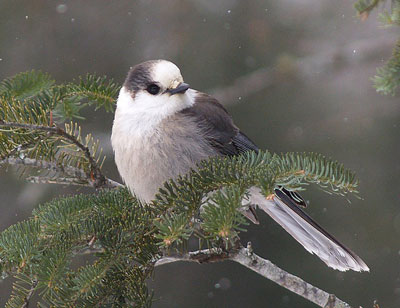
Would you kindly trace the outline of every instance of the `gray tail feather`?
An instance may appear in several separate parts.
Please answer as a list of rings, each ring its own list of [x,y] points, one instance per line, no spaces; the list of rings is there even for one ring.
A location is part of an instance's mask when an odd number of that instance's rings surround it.
[[[258,188],[252,187],[250,190],[249,202],[253,204],[257,204],[263,211],[269,215],[291,235],[309,252],[316,255],[330,267],[342,271],[352,270],[357,271],[370,271],[365,262],[353,252],[338,241],[310,217],[298,207],[294,204],[291,204],[290,200],[280,195],[276,196],[271,200],[266,199]]]

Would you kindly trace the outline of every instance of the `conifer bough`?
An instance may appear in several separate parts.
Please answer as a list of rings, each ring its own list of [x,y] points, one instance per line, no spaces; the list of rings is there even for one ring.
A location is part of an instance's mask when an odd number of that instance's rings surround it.
[[[240,242],[240,232],[245,231],[246,222],[239,213],[240,201],[250,187],[258,186],[266,196],[281,184],[293,191],[303,189],[306,184],[312,183],[333,194],[345,195],[357,192],[357,182],[353,173],[336,162],[314,153],[291,153],[278,155],[265,151],[228,158],[216,158],[202,162],[197,170],[166,183],[151,205],[140,204],[122,185],[106,178],[101,169],[104,158],[98,142],[89,134],[83,137],[80,126],[72,119],[81,119],[79,111],[89,105],[110,111],[120,88],[111,81],[91,75],[71,83],[56,85],[48,74],[33,71],[19,74],[0,83],[0,163],[22,167],[24,177],[39,182],[89,186],[100,189],[91,194],[79,194],[65,198],[57,198],[36,208],[30,218],[9,227],[0,233],[0,271],[4,280],[8,275],[14,277],[13,290],[5,307],[27,307],[34,295],[38,295],[38,307],[133,307],[150,307],[154,294],[147,289],[146,281],[156,266],[175,261],[194,261],[203,263],[227,260],[235,261],[313,302],[322,307],[350,307],[344,302],[280,269],[268,261],[254,254],[250,244],[243,248]],[[199,252],[187,252],[187,240],[195,236],[199,241]],[[77,267],[73,261],[88,253],[93,256],[88,264]],[[217,191],[210,202],[204,197],[213,191]]]
[[[389,94],[394,95],[396,92],[397,88],[400,84],[400,40],[398,40],[393,50],[392,56],[390,58],[383,67],[377,68],[377,74],[372,79],[377,92],[387,95]],[[390,10],[385,9],[380,12],[379,19],[383,27],[387,28],[395,26],[400,26],[400,0],[359,0],[353,5],[362,21],[366,20],[372,10],[376,9],[379,5],[387,2],[391,2]]]

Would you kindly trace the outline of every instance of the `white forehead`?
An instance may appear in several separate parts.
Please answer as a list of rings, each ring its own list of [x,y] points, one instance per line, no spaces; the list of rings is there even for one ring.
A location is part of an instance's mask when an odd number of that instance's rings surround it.
[[[180,71],[178,67],[173,63],[169,61],[161,60],[155,64],[153,68],[152,73],[153,80],[160,83],[166,87],[168,87],[171,85],[178,83],[183,82],[183,79]]]

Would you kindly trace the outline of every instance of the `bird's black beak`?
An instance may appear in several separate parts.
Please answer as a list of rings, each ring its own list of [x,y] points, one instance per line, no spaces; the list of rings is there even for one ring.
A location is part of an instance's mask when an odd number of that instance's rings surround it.
[[[191,87],[188,84],[184,83],[180,83],[176,88],[167,90],[168,94],[169,92],[171,96],[172,95],[180,93],[184,93]]]

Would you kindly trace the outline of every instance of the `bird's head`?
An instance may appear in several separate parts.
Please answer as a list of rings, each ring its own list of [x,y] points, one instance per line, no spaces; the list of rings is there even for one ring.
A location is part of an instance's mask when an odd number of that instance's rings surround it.
[[[141,63],[135,66],[130,70],[118,97],[117,108],[118,112],[129,113],[152,113],[156,119],[160,118],[164,118],[181,110],[192,105],[192,101],[189,89],[189,85],[183,82],[182,76],[178,67],[170,61],[162,60],[152,60]]]

